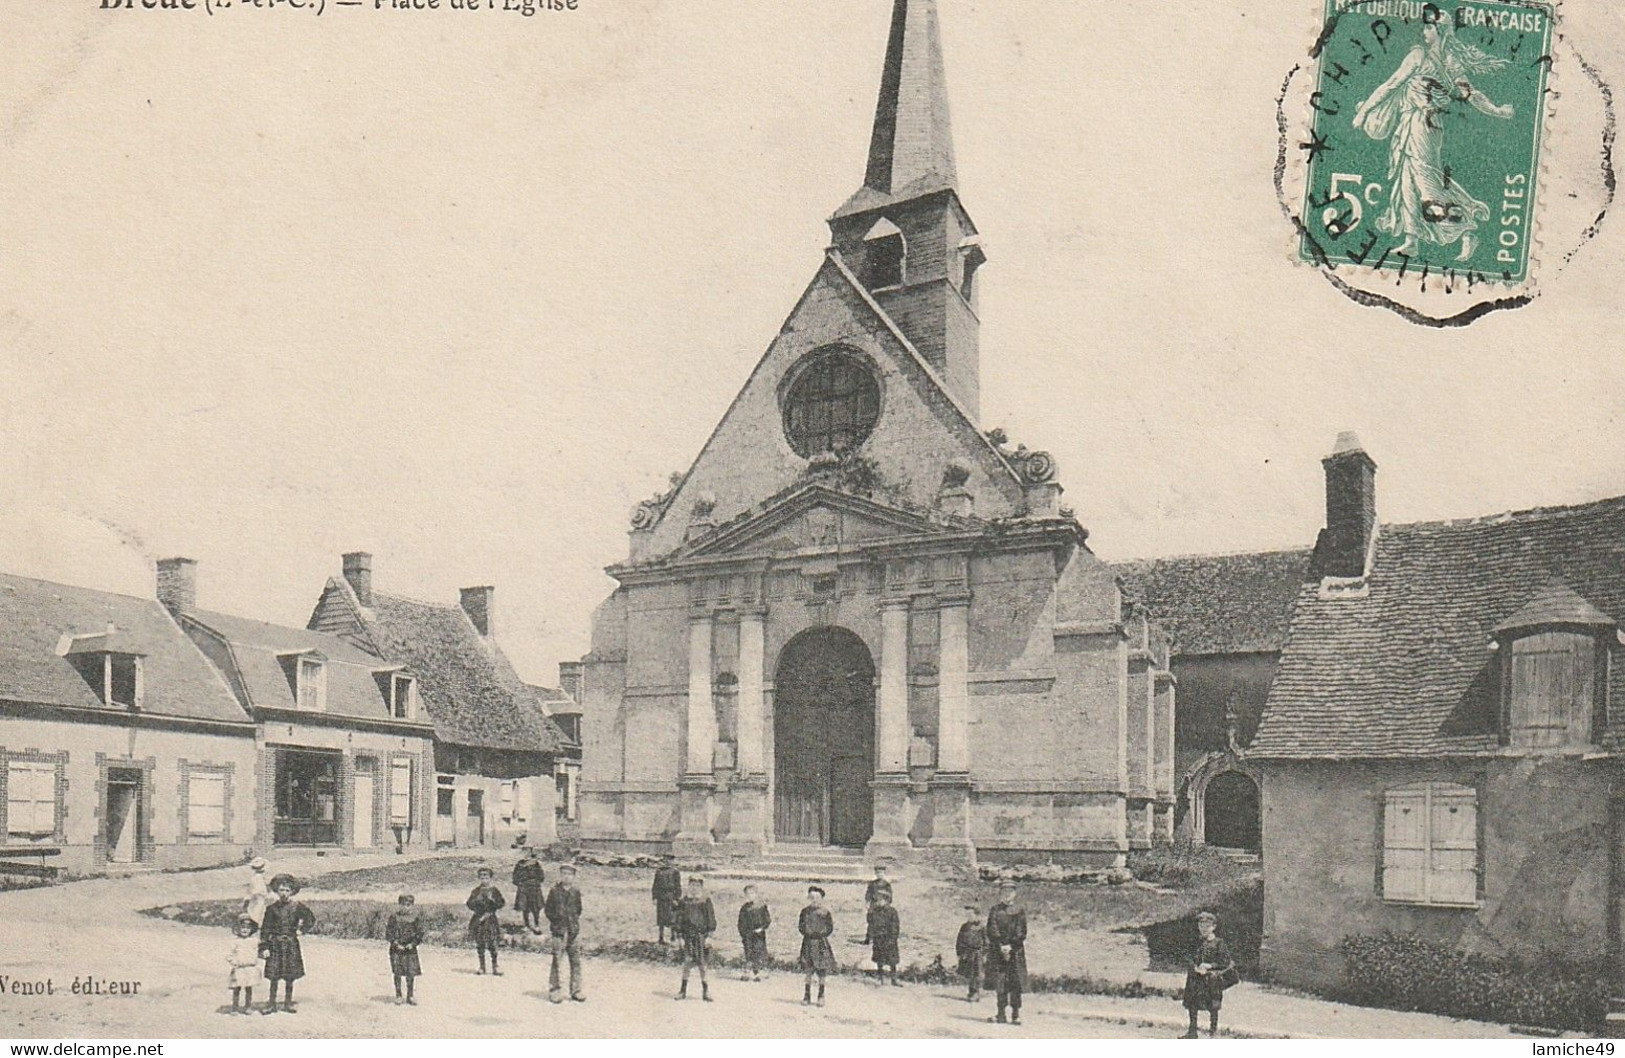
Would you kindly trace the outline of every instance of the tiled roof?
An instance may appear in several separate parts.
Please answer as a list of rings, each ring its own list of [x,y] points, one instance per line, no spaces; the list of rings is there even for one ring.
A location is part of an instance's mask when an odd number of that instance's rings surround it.
[[[1554,582],[1583,603],[1565,602],[1560,611],[1572,615],[1598,611],[1614,622],[1625,616],[1625,496],[1573,507],[1540,509],[1465,521],[1383,526],[1379,531],[1374,564],[1365,592],[1323,598],[1318,585],[1307,585],[1298,597],[1291,630],[1250,755],[1274,759],[1380,758],[1469,754],[1496,749],[1499,708],[1498,666],[1489,645],[1498,626],[1531,604],[1552,605]],[[1625,722],[1625,663],[1612,665],[1609,745],[1617,745]]]
[[[371,607],[361,607],[343,581],[335,580],[328,585],[314,622],[333,601],[335,591],[354,613],[368,639],[383,656],[403,662],[418,678],[420,699],[432,719],[439,741],[464,746],[529,752],[558,753],[562,740],[556,728],[546,717],[540,703],[493,641],[480,636],[460,606],[428,603],[373,591]]]
[[[109,709],[71,661],[56,652],[63,635],[106,635],[110,624],[115,629],[107,642],[115,649],[142,655],[142,714],[248,724],[249,720],[225,682],[158,601],[0,574],[0,699],[33,704]]]
[[[188,613],[184,619],[201,625],[229,644],[233,684],[244,689],[250,705],[260,708],[295,709],[297,701],[281,657],[295,652],[319,655],[325,662],[325,714],[391,721],[385,684],[379,681],[381,672],[403,668],[402,664],[375,656],[337,636],[309,630],[280,626],[228,615],[201,611]]]
[[[1285,643],[1292,606],[1308,574],[1309,549],[1226,555],[1177,557],[1118,564],[1113,567],[1124,583],[1125,595],[1144,606],[1159,626],[1172,636],[1175,656],[1275,652]]]

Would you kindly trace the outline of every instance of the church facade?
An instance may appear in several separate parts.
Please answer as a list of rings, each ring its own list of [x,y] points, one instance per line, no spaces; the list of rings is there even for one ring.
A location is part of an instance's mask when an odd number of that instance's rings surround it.
[[[589,846],[748,858],[780,844],[862,848],[869,857],[964,864],[979,859],[1120,864],[1129,851],[1172,839],[1175,689],[1163,634],[1124,596],[1118,575],[1087,548],[1087,533],[1063,503],[1055,461],[979,424],[978,271],[986,261],[977,229],[959,196],[935,0],[896,0],[864,186],[831,217],[832,243],[805,292],[688,471],[633,513],[628,559],[608,569],[619,586],[595,611],[592,650],[582,661],[581,840]]]

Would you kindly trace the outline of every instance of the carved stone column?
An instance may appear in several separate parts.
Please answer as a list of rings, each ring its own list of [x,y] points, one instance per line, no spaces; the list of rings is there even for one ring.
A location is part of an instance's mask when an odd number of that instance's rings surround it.
[[[931,844],[934,856],[949,854],[971,861],[970,813],[969,674],[969,595],[943,597],[940,604],[938,731],[938,769],[932,782],[933,816]]]
[[[680,847],[710,846],[713,842],[710,818],[715,785],[713,763],[716,734],[712,664],[713,616],[707,613],[691,618],[690,629],[689,683],[687,705],[686,767],[679,783],[679,833],[675,843]]]
[[[907,599],[888,599],[881,603],[881,639],[880,682],[876,712],[876,774],[873,786],[873,835],[866,850],[871,857],[902,856],[909,848],[909,784],[907,757],[910,736],[909,713],[908,657],[909,604]]]

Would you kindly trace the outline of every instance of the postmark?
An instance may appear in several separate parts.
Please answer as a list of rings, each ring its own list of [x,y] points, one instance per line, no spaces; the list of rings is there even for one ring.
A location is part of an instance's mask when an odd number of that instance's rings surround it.
[[[1323,0],[1318,32],[1307,61],[1288,75],[1281,98],[1281,150],[1276,188],[1293,227],[1293,256],[1359,302],[1390,307],[1419,323],[1458,324],[1531,301],[1544,274],[1549,279],[1596,230],[1613,195],[1609,151],[1613,119],[1608,90],[1563,35],[1559,5],[1545,0]],[[1545,255],[1547,238],[1556,244],[1555,262]]]

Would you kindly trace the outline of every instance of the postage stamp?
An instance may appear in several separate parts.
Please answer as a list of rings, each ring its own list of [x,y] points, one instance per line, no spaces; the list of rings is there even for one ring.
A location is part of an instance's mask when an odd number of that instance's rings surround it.
[[[1306,262],[1412,274],[1461,277],[1465,282],[1520,284],[1530,275],[1555,27],[1554,4],[1523,0],[1326,0],[1326,26],[1317,45],[1320,68],[1309,103],[1313,117],[1303,149],[1308,168],[1298,250]]]

